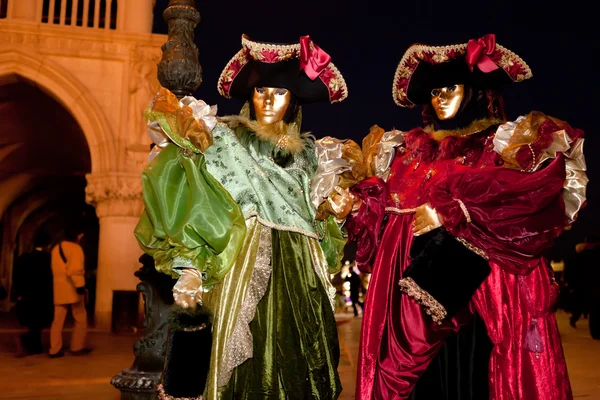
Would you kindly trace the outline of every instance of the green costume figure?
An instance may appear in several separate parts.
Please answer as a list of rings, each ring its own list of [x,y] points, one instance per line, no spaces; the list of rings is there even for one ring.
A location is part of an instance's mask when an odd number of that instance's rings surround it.
[[[345,241],[339,227],[350,210],[345,207],[348,183],[360,168],[360,160],[349,160],[350,149],[361,151],[354,142],[327,138],[317,141],[300,131],[301,105],[321,101],[338,102],[348,97],[345,81],[327,54],[304,35],[299,43],[282,45],[257,42],[243,36],[241,49],[225,67],[217,85],[222,96],[240,98],[247,101],[239,115],[216,119],[216,108],[190,97],[180,100],[163,88],[146,112],[150,134],[155,144],[150,162],[143,172],[145,209],[135,233],[142,249],[154,257],[157,270],[179,279],[173,290],[176,304],[189,310],[202,303],[212,314],[212,352],[203,399],[336,399],[342,390],[338,374],[339,349],[334,309],[335,290],[330,283],[330,274],[338,271]],[[165,399],[177,398],[160,387],[160,396]]]

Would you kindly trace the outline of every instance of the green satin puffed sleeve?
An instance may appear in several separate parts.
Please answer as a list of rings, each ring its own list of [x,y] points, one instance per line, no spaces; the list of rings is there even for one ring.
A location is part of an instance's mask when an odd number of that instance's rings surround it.
[[[340,226],[335,220],[334,216],[330,216],[323,222],[325,225],[325,233],[323,238],[320,243],[327,261],[329,273],[334,274],[338,272],[341,268],[341,261],[343,257],[345,244],[348,241],[343,237]]]
[[[143,171],[142,180],[145,209],[135,229],[135,235],[142,249],[153,257],[158,271],[177,277],[179,268],[194,267],[202,272],[204,290],[206,291],[222,280],[235,261],[245,238],[246,228],[244,217],[238,205],[218,181],[207,171],[203,154],[191,154],[173,144],[168,144]]]

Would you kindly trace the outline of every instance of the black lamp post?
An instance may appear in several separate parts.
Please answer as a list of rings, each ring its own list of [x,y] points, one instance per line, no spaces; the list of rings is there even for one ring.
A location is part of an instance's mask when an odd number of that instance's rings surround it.
[[[137,290],[142,293],[144,301],[144,334],[134,345],[135,360],[130,368],[125,369],[111,379],[111,384],[121,391],[121,400],[148,400],[157,398],[156,386],[159,382],[163,368],[168,332],[168,323],[169,307],[173,302],[171,289],[176,281],[154,269],[154,261],[151,256],[144,255],[139,258],[142,266],[135,274],[141,281],[137,286]],[[163,55],[158,67],[158,79],[161,85],[168,89],[180,99],[187,95],[192,95],[202,82],[202,70],[198,58],[198,50],[194,42],[194,30],[200,20],[200,14],[195,7],[195,0],[171,0],[163,13],[163,17],[168,24],[168,40],[162,47]]]

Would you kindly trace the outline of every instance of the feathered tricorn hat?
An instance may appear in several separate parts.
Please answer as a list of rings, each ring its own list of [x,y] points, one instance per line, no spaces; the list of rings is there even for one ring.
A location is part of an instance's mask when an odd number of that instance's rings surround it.
[[[397,105],[410,108],[427,103],[431,100],[431,89],[445,87],[455,84],[465,84],[481,88],[495,88],[511,82],[518,82],[531,78],[532,74],[531,70],[524,60],[511,51],[496,43],[495,34],[488,34],[479,39],[472,39],[467,43],[442,46],[432,46],[421,44],[415,44],[409,47],[403,56],[396,70],[393,83],[393,98]]]
[[[233,97],[247,100],[254,87],[279,87],[288,89],[298,100],[300,104],[312,103],[322,101],[339,102],[345,99],[348,94],[346,83],[342,75],[331,61],[331,57],[314,43],[309,36],[301,36],[299,43],[287,44],[278,44],[254,41],[244,34],[242,38],[242,49],[227,63],[218,81],[218,90],[220,94],[227,98]]]

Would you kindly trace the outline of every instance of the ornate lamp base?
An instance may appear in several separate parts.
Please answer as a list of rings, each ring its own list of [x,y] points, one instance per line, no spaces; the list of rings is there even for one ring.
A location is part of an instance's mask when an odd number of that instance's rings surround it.
[[[157,272],[154,267],[154,259],[150,256],[145,254],[140,257],[140,262],[144,265],[134,274],[141,280],[136,289],[142,293],[144,301],[144,335],[134,345],[135,360],[130,368],[125,369],[111,379],[111,384],[121,392],[121,400],[153,400],[157,398],[157,387],[160,381],[163,367],[168,336],[168,323],[169,309],[173,301],[171,290],[174,284],[175,280],[168,276]]]
[[[121,392],[121,400],[153,400],[157,398],[157,387],[161,377],[161,373],[151,373],[126,369],[119,374],[115,376],[111,379],[111,384]]]

